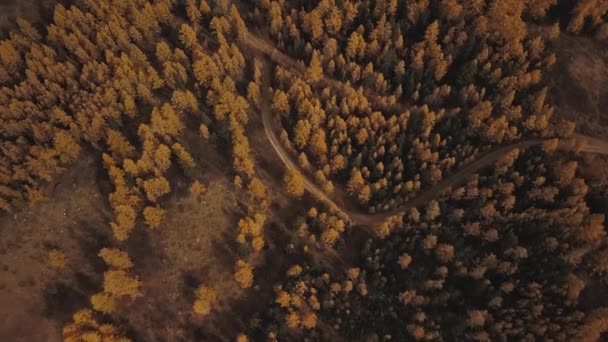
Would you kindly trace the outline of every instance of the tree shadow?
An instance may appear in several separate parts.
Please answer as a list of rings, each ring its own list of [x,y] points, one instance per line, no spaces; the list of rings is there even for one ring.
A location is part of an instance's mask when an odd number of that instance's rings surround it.
[[[205,279],[208,279],[209,269],[208,265],[197,269],[182,272],[181,276],[181,280],[179,288],[180,295],[188,301],[193,303],[195,298],[195,291],[200,285],[205,283]]]
[[[221,233],[221,238],[216,240],[212,241],[212,255],[217,258],[223,265],[232,264],[239,258],[238,245],[234,238],[235,236],[234,232],[230,231],[225,231]]]
[[[59,321],[63,325],[70,321],[71,321],[73,313],[85,307],[89,304],[89,298],[85,293],[71,286],[64,282],[60,282],[52,284],[43,290],[44,306],[42,311],[42,315],[47,318]]]
[[[151,232],[149,228],[140,223],[136,227],[131,233],[130,237],[126,242],[126,249],[134,264],[136,273],[151,271],[152,273],[161,268],[166,267],[163,263],[165,256],[161,247],[156,245],[157,240],[150,236]]]
[[[108,233],[104,232],[100,229],[93,228],[97,222],[89,222],[80,220],[77,224],[71,226],[69,232],[70,238],[77,242],[77,244],[86,263],[92,266],[94,272],[98,274],[103,273],[106,268],[105,264],[98,255],[100,250],[105,247],[111,246],[111,242]]]

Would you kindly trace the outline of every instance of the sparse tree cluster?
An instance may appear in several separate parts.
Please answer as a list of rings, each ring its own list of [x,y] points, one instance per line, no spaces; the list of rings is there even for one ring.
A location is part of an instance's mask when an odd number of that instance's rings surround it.
[[[73,315],[73,321],[64,327],[63,332],[64,341],[69,342],[94,341],[130,342],[131,340],[125,337],[123,333],[118,328],[111,324],[105,323],[101,323],[95,318],[92,310],[84,309],[77,312]]]
[[[100,251],[99,255],[104,261],[108,265],[109,269],[104,274],[104,278],[103,291],[92,296],[91,303],[94,310],[104,313],[109,314],[115,311],[118,300],[124,297],[128,297],[132,300],[143,295],[140,290],[141,283],[137,278],[130,274],[130,269],[134,266],[129,257],[125,252],[115,249],[104,248]]]
[[[196,299],[193,305],[193,309],[195,313],[199,315],[204,316],[209,314],[214,304],[217,300],[217,294],[215,290],[208,286],[202,285],[197,288],[196,293]]]

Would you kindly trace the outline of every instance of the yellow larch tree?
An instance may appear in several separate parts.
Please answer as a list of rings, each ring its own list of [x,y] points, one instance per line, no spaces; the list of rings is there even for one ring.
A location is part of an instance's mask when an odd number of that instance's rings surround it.
[[[275,302],[281,306],[281,307],[286,308],[290,306],[291,298],[290,294],[287,292],[282,290],[278,292],[277,295]]]
[[[198,42],[196,30],[191,26],[185,23],[181,25],[179,35],[180,42],[186,47],[189,49],[192,49],[198,46],[200,46]]]
[[[67,265],[68,259],[64,252],[55,248],[48,253],[48,257],[49,263],[53,268],[61,269],[66,267]]]
[[[411,263],[412,259],[412,258],[409,254],[405,253],[401,255],[398,260],[398,264],[400,265],[401,269],[407,269]]]
[[[95,311],[101,312],[107,314],[111,314],[115,311],[116,307],[116,298],[110,294],[106,292],[101,292],[91,296],[90,301],[92,306]]]
[[[189,190],[190,194],[196,197],[203,195],[206,191],[206,189],[205,185],[198,180],[195,180],[190,186]]]
[[[317,82],[323,78],[323,69],[321,61],[321,59],[317,50],[314,50],[312,56],[310,63],[308,67],[306,75],[309,80],[313,82]]]
[[[213,305],[217,300],[217,295],[216,290],[206,285],[202,285],[197,288],[195,295],[196,295],[196,299],[193,305],[193,309],[195,313],[199,315],[204,316],[209,314],[211,310]]]
[[[56,131],[54,138],[54,146],[56,150],[61,162],[65,164],[73,161],[77,158],[80,153],[80,146],[76,140],[71,134],[66,131]]]
[[[302,148],[306,146],[308,142],[310,136],[311,130],[311,126],[308,120],[299,120],[296,125],[294,129],[294,133],[293,140],[295,144],[298,148]]]
[[[253,178],[249,184],[248,189],[249,194],[256,200],[265,200],[267,196],[266,193],[266,187],[262,182],[262,181],[257,178]]]
[[[110,150],[114,155],[119,157],[124,158],[132,157],[135,151],[135,149],[121,133],[117,131],[112,129],[108,129],[106,133],[106,141]]]
[[[110,224],[113,231],[115,238],[121,241],[126,240],[128,236],[131,231],[135,226],[136,220],[137,215],[135,211],[131,206],[125,205],[120,205],[115,208],[115,218],[116,222]]]
[[[149,206],[144,208],[143,215],[146,225],[151,228],[158,228],[162,222],[165,216],[165,210],[157,206]]]
[[[250,264],[245,261],[241,259],[236,262],[235,267],[234,275],[235,279],[241,288],[248,288],[252,286],[253,282],[253,268]]]
[[[63,329],[63,338],[65,342],[99,341],[118,342],[130,342],[131,340],[127,338],[115,327],[109,324],[102,324],[96,321],[93,315],[93,311],[89,309],[84,309],[77,312],[73,315],[73,322],[66,325]]]
[[[196,167],[196,163],[190,154],[182,145],[178,143],[174,143],[171,147],[173,151],[177,157],[179,162],[182,167],[182,168],[187,170],[192,169]]]
[[[154,153],[154,162],[157,167],[160,174],[164,173],[168,170],[171,165],[171,149],[167,145],[163,144],[159,144]]]
[[[125,270],[117,269],[110,269],[104,273],[104,292],[108,293],[115,297],[129,296],[132,300],[143,295],[140,291],[141,282],[128,274]]]
[[[190,22],[195,28],[199,26],[202,15],[201,11],[199,7],[197,4],[198,1],[194,0],[187,0],[186,5],[186,10],[187,16]]]
[[[312,330],[312,329],[316,328],[317,322],[317,318],[316,314],[312,312],[309,312],[302,315],[302,319],[301,322],[302,326],[306,329]]]
[[[230,8],[230,18],[233,25],[236,28],[237,38],[240,41],[244,41],[246,38],[248,33],[246,25],[244,21],[241,17],[239,12],[235,4],[232,4]]]
[[[294,312],[290,313],[286,316],[286,323],[289,328],[294,329],[298,328],[300,326],[301,322],[301,318],[299,314],[300,313]]]
[[[284,177],[284,181],[287,189],[287,192],[291,195],[295,197],[299,197],[303,196],[305,189],[304,183],[304,179],[300,172],[293,168],[289,168],[286,172]]]
[[[172,106],[177,110],[182,113],[187,112],[196,112],[198,109],[198,102],[194,94],[188,90],[175,90],[172,95],[171,102]]]
[[[326,134],[323,129],[319,128],[313,134],[311,138],[310,145],[311,151],[316,158],[321,161],[325,160],[328,149],[326,139]]]
[[[111,248],[103,248],[98,254],[104,261],[108,266],[123,270],[130,269],[133,265],[132,261],[126,252],[117,249]]]
[[[166,194],[170,192],[171,190],[169,183],[164,177],[160,176],[159,177],[153,178],[147,180],[143,182],[143,187],[146,193],[147,197],[151,202],[155,202],[161,197]]]
[[[290,109],[290,106],[288,97],[286,93],[281,90],[276,90],[273,96],[272,105],[272,109],[274,113],[278,114],[282,114],[289,113]]]
[[[302,272],[303,270],[301,266],[296,264],[289,268],[286,274],[290,277],[295,277],[299,276]]]
[[[264,238],[261,236],[257,236],[253,238],[251,244],[254,250],[254,251],[259,252],[264,248],[265,244]]]
[[[199,127],[199,134],[202,139],[207,141],[210,137],[210,133],[208,128],[205,124],[201,124]]]

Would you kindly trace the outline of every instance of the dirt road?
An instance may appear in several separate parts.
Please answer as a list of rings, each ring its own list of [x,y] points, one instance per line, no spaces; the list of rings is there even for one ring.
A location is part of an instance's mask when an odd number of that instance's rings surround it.
[[[527,140],[500,147],[486,153],[476,160],[470,163],[449,177],[444,179],[438,184],[426,190],[414,198],[394,209],[387,212],[371,214],[349,208],[343,199],[333,198],[323,190],[303,172],[279,140],[273,128],[272,119],[269,101],[271,97],[268,93],[271,72],[265,60],[266,70],[262,87],[261,115],[265,134],[274,150],[286,167],[298,170],[303,174],[305,188],[311,195],[324,202],[339,209],[348,215],[354,224],[370,226],[380,224],[389,218],[400,214],[409,209],[423,205],[438,197],[446,190],[461,184],[481,169],[494,163],[515,149],[525,149],[543,143],[544,139],[535,139]],[[578,151],[608,155],[608,142],[595,138],[577,134],[575,138],[579,146]],[[273,58],[265,52],[262,52],[277,63],[277,57]],[[276,50],[272,49],[270,53]]]
[[[246,48],[258,54],[262,54],[266,56],[275,63],[292,72],[306,78],[307,66],[301,61],[299,61],[285,54],[274,46],[270,41],[248,31],[246,37],[241,43]],[[372,89],[363,87],[362,91],[366,98],[371,100],[377,108],[395,113],[402,113],[406,108],[404,105],[397,103],[395,97],[383,95]],[[328,87],[338,90],[345,94],[352,92],[352,89],[358,90],[354,85],[351,90],[347,90],[346,83],[325,75],[314,82],[316,86],[323,88]]]
[[[270,96],[269,92],[271,70],[267,61],[263,58],[265,69],[262,90],[261,112],[265,134],[277,154],[286,167],[298,170],[302,173],[306,190],[318,199],[346,213],[354,224],[370,226],[380,224],[389,218],[401,214],[408,209],[420,206],[438,197],[448,189],[461,184],[481,169],[494,163],[515,149],[524,149],[543,143],[544,139],[536,139],[526,140],[500,147],[488,152],[431,188],[426,190],[414,198],[394,209],[387,212],[371,214],[352,208],[347,204],[345,199],[335,195],[328,194],[317,185],[306,173],[301,170],[288,151],[282,146],[273,128],[270,106]],[[306,67],[303,63],[292,58],[281,52],[270,42],[248,31],[246,38],[240,42],[245,47],[256,55],[263,55],[279,65],[301,75],[306,74]],[[578,143],[577,151],[608,155],[608,142],[595,138],[576,134],[575,138]],[[324,76],[316,85],[333,87],[344,90],[344,84],[337,80]],[[364,89],[365,95],[377,100],[377,102],[386,103],[386,96],[380,95],[369,89]],[[397,104],[393,104],[393,110],[404,110]]]
[[[339,205],[318,186],[302,171],[297,163],[293,161],[288,151],[286,151],[273,129],[272,118],[270,106],[270,99],[273,97],[269,94],[270,82],[270,78],[272,74],[272,71],[267,61],[266,62],[262,55],[261,58],[264,62],[264,69],[261,94],[261,116],[265,134],[272,146],[275,152],[288,169],[294,169],[302,173],[306,190],[310,192],[313,196],[331,206],[338,208],[344,207]]]
[[[608,141],[600,139],[579,134],[576,134],[575,137],[576,140],[579,144],[579,151],[582,152],[600,154],[604,155],[608,155]]]

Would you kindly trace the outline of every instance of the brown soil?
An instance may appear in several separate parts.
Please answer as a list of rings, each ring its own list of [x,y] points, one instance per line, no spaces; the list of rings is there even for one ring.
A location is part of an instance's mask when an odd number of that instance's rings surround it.
[[[166,204],[167,218],[157,230],[142,229],[139,234],[130,239],[129,252],[135,263],[134,273],[138,275],[143,284],[143,297],[121,308],[120,314],[133,329],[137,340],[146,341],[167,341],[190,340],[193,329],[208,321],[194,316],[192,308],[194,290],[201,284],[212,286],[218,293],[218,302],[214,307],[214,313],[225,311],[233,300],[241,295],[242,291],[233,279],[232,267],[237,257],[231,245],[237,224],[234,220],[241,215],[235,192],[232,185],[223,180],[209,183],[207,192],[198,198],[189,195],[175,196]]]
[[[577,129],[580,133],[604,137],[608,136],[608,81],[608,46],[591,39],[582,37],[574,37],[563,33],[557,41],[556,50],[558,60],[553,73],[552,97],[557,109],[556,114],[560,117],[577,122]]]
[[[133,301],[121,301],[115,320],[136,341],[185,341],[198,340],[200,336],[211,336],[215,339],[233,339],[235,332],[226,318],[241,318],[238,305],[247,300],[251,305],[259,303],[257,296],[246,296],[233,279],[232,268],[238,256],[233,242],[239,217],[243,216],[244,203],[222,171],[231,168],[214,146],[203,143],[193,134],[186,134],[185,141],[199,165],[192,177],[202,180],[208,189],[204,195],[195,198],[186,192],[189,182],[183,177],[172,178],[173,192],[164,205],[167,211],[167,218],[157,230],[151,230],[141,224],[134,230],[125,247],[135,264],[133,272],[142,282],[144,296]],[[77,310],[90,306],[89,299],[91,295],[101,290],[105,266],[97,254],[101,248],[115,246],[109,226],[112,216],[107,203],[107,193],[109,189],[104,171],[95,157],[84,157],[46,187],[49,199],[0,219],[0,341],[62,341],[61,330]],[[197,317],[192,313],[193,294],[196,287],[203,283],[213,286],[218,292],[218,302],[210,316],[203,318]],[[68,267],[59,270],[49,267],[48,252],[56,247],[69,257]]]
[[[101,283],[102,266],[96,255],[102,244],[107,240],[109,213],[106,202],[96,183],[97,166],[94,158],[84,157],[48,187],[50,199],[41,201],[19,212],[0,218],[0,341],[61,341],[61,326],[69,320],[75,311],[87,305],[89,293]],[[65,252],[70,260],[66,269],[53,269],[48,263],[48,252],[55,247]]]
[[[13,28],[15,24],[15,19],[20,18],[25,19],[35,24],[41,21],[45,17],[51,15],[54,4],[58,2],[57,0],[0,0],[0,39],[6,36],[9,29]]]

